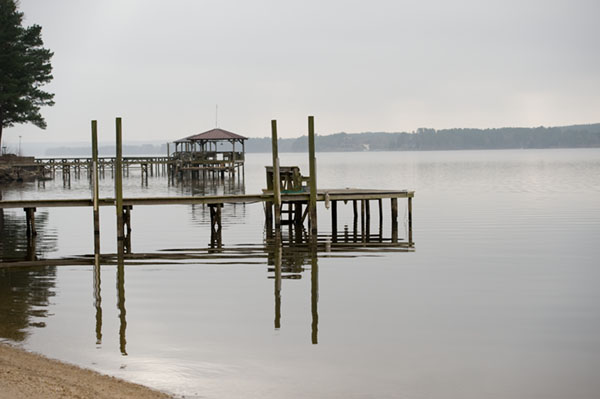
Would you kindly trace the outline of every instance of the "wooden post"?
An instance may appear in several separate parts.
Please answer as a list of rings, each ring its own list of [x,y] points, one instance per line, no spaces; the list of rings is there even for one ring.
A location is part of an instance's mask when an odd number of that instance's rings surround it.
[[[309,184],[310,188],[309,207],[309,217],[311,228],[311,235],[316,236],[318,232],[317,221],[317,177],[316,166],[315,145],[314,116],[308,116],[308,134],[309,156],[309,171],[310,175]]]
[[[382,242],[383,240],[383,201],[380,197],[378,200],[379,214],[379,242]]]
[[[409,245],[411,245],[411,247],[413,243],[412,226],[412,197],[408,197],[408,237]]]
[[[123,198],[122,175],[122,120],[119,116],[116,120],[116,153],[114,169],[115,181],[115,200],[117,220],[117,239],[121,242],[124,238],[123,211]]]
[[[274,203],[275,229],[279,229],[281,225],[281,195],[280,178],[278,150],[277,124],[276,120],[271,120],[272,136],[272,146],[273,168],[273,192],[274,198],[273,205]]]
[[[331,208],[332,228],[332,242],[337,242],[337,202],[338,201],[335,200],[331,201]]]
[[[392,242],[397,243],[398,241],[398,199],[396,198],[391,198],[391,214],[392,236]]]
[[[93,218],[95,242],[95,253],[99,253],[99,239],[96,239],[100,232],[99,217],[99,185],[98,162],[98,149],[97,126],[97,120],[91,120],[92,138],[92,171],[91,175],[92,179],[93,211]]]
[[[357,241],[358,217],[357,200],[353,200],[353,241],[355,242]]]
[[[371,241],[370,240],[370,200],[366,199],[368,200],[364,200],[365,204],[366,217],[365,228],[366,226],[365,233],[365,237],[367,242]]]
[[[361,200],[361,241],[365,242],[366,224],[366,207],[365,200]]]

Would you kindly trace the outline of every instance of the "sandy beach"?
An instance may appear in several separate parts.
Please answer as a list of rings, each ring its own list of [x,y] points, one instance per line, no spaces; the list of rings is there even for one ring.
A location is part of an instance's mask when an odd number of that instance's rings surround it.
[[[0,399],[39,398],[141,398],[147,399],[169,398],[170,396],[143,386],[131,383],[47,358],[4,344],[0,344]]]

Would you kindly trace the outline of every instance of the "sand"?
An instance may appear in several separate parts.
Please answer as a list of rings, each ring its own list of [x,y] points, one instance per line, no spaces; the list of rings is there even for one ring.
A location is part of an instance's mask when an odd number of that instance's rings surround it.
[[[57,361],[13,347],[0,343],[0,399],[41,398],[80,398],[84,399],[93,398],[170,398],[165,394],[145,387]]]

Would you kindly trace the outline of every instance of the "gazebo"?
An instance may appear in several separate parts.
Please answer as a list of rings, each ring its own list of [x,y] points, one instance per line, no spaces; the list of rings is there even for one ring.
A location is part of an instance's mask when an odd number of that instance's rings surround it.
[[[200,169],[211,169],[223,171],[225,169],[232,172],[237,168],[243,166],[245,158],[245,145],[246,137],[218,128],[216,128],[205,132],[193,135],[174,141],[175,147],[175,152],[169,155],[174,159],[182,161],[189,164],[187,168]]]

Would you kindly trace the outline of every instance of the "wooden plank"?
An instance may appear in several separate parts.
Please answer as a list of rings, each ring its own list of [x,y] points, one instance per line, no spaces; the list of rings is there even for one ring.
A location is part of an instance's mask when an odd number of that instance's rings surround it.
[[[173,197],[140,197],[122,198],[123,205],[180,205],[191,204],[268,202],[273,200],[273,194],[269,190],[261,194],[251,194],[208,196],[197,197],[195,196]],[[46,199],[24,200],[6,200],[0,201],[0,209],[34,207],[93,207],[93,200],[89,198],[74,198],[72,199]],[[401,191],[393,192],[384,192],[380,194],[371,193],[367,195],[350,191],[343,193],[333,194],[329,190],[329,196],[331,201],[348,200],[358,200],[396,198],[413,198],[415,192],[409,192],[411,195],[403,196]],[[309,201],[310,197],[309,193],[281,193],[282,202],[297,201]],[[98,198],[98,206],[115,206],[116,202],[114,198]],[[316,201],[325,201],[325,193],[323,192],[316,196]]]

